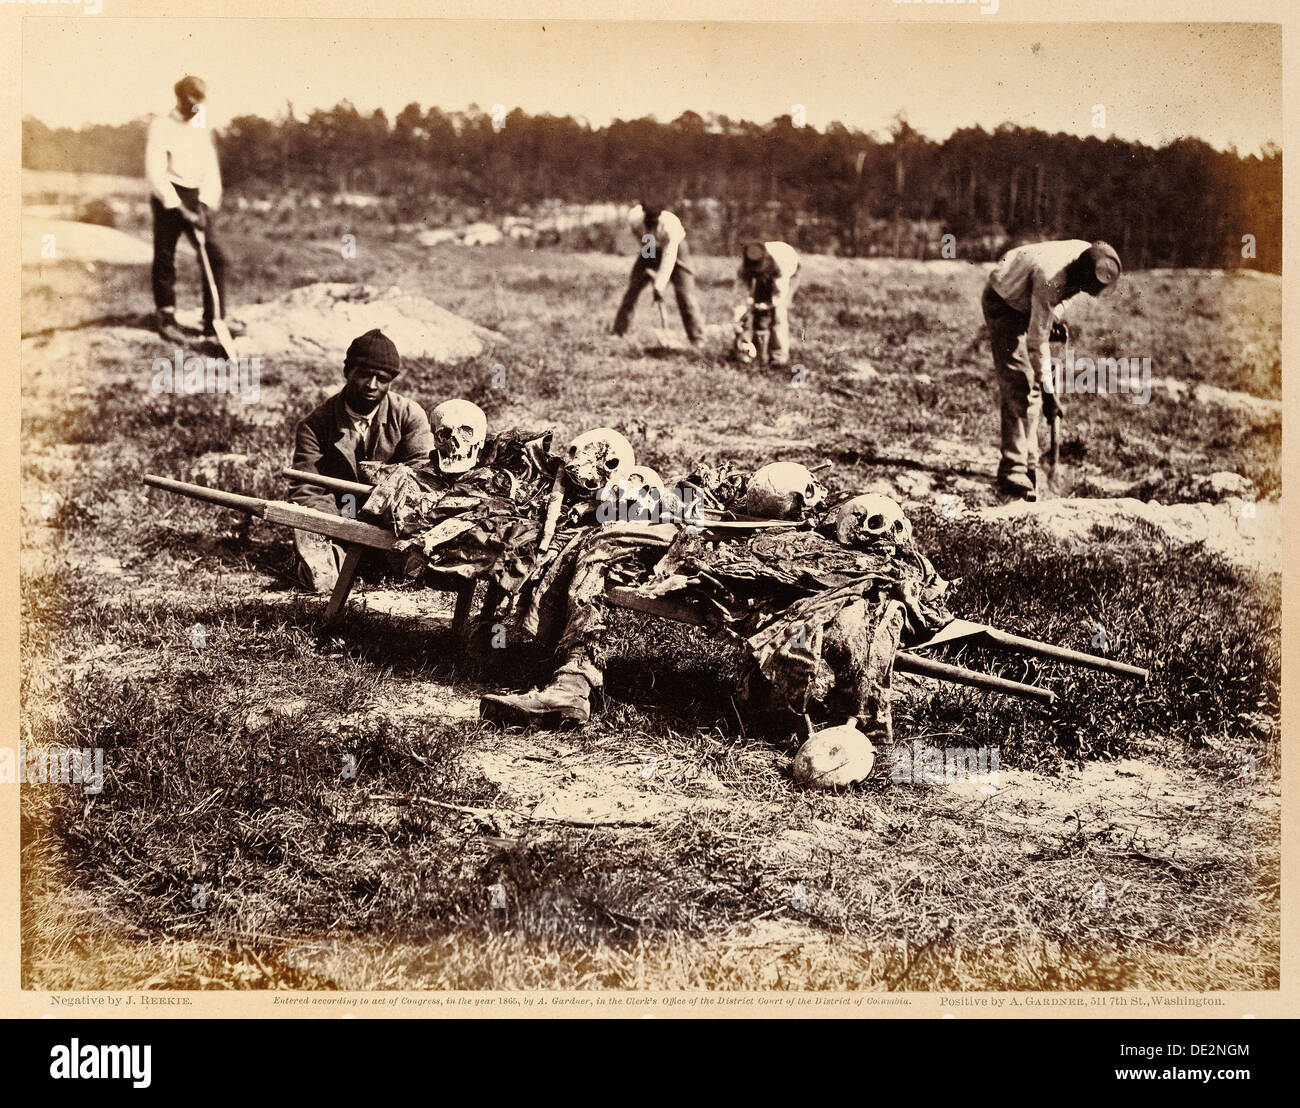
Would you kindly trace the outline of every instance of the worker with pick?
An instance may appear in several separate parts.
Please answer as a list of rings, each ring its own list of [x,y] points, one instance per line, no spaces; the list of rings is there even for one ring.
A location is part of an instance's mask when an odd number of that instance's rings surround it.
[[[633,206],[628,213],[629,228],[637,239],[640,247],[625,295],[619,307],[612,332],[619,336],[626,334],[638,299],[646,284],[652,284],[654,300],[661,301],[668,284],[672,284],[687,336],[692,345],[698,347],[703,343],[704,326],[696,292],[693,272],[682,221],[672,212],[647,201]]]
[[[994,266],[982,295],[982,309],[988,330],[1001,397],[1001,458],[998,469],[999,490],[1017,499],[1037,499],[1038,419],[1043,411],[1050,422],[1064,412],[1052,387],[1050,343],[1055,335],[1065,337],[1063,318],[1066,301],[1081,291],[1095,297],[1116,282],[1122,272],[1119,256],[1109,244],[1076,239],[1028,244],[1011,250]],[[1023,353],[1020,346],[1021,335],[1025,339]]]

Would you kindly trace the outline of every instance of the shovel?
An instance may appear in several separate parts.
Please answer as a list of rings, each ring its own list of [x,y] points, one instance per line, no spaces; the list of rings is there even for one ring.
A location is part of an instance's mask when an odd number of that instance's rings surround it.
[[[197,246],[205,277],[205,281],[213,303],[213,328],[219,344],[227,359],[238,360],[238,354],[233,337],[222,315],[222,306],[206,249],[206,237],[203,229],[195,228],[195,235]]]
[[[1053,404],[1052,418],[1049,422],[1050,439],[1049,467],[1053,483],[1056,480],[1060,454],[1060,441],[1063,433],[1061,425],[1062,419],[1060,408]],[[1068,327],[1062,322],[1057,325],[1064,334],[1059,346],[1060,356],[1064,362],[1068,348],[1069,336]]]
[[[679,349],[681,345],[678,337],[669,327],[663,297],[655,296],[655,303],[658,310],[659,327],[654,330],[655,348],[661,351],[670,351]]]

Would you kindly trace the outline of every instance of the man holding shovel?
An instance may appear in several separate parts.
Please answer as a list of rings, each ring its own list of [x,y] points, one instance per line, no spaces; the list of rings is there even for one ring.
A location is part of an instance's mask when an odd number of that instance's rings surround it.
[[[613,333],[621,337],[626,334],[639,296],[647,283],[652,285],[654,298],[658,307],[661,327],[665,322],[662,296],[671,282],[688,339],[697,348],[703,343],[704,329],[683,225],[676,215],[649,202],[636,204],[628,213],[629,227],[640,243],[640,249],[613,326]]]
[[[186,76],[175,84],[176,107],[166,116],[155,116],[150,123],[146,145],[145,172],[150,187],[154,245],[152,280],[158,334],[167,341],[182,345],[188,338],[175,319],[175,248],[180,235],[185,235],[194,247],[203,273],[203,335],[220,338],[224,348],[228,340],[218,332],[240,333],[244,328],[228,320],[221,326],[225,301],[225,256],[212,235],[212,213],[221,207],[222,185],[215,142],[205,114],[206,85],[199,77]]]
[[[1067,240],[1029,244],[1009,251],[992,270],[982,298],[982,309],[988,330],[1001,397],[1001,459],[998,469],[998,488],[1006,495],[1025,500],[1037,499],[1038,418],[1043,411],[1054,429],[1053,463],[1057,460],[1060,408],[1051,374],[1051,340],[1066,338],[1062,317],[1066,300],[1082,291],[1096,297],[1119,278],[1122,267],[1117,253],[1108,243]],[[1019,347],[1024,335],[1024,353]]]

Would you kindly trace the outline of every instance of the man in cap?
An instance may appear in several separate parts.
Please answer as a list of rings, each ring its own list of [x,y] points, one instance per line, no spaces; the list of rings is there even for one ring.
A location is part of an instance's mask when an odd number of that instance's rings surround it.
[[[427,461],[436,445],[427,414],[417,402],[389,391],[401,367],[396,345],[377,328],[354,339],[347,351],[344,365],[345,387],[310,413],[297,425],[293,468],[349,481],[360,481],[360,463],[373,461],[417,465]],[[343,559],[343,549],[324,536],[295,530],[295,547],[299,559],[298,578],[304,586],[317,592],[330,591],[336,581]],[[360,506],[351,494],[335,494],[296,480],[288,492],[290,501],[308,507],[355,516]]]
[[[769,350],[769,362],[775,366],[787,366],[790,359],[790,340],[789,307],[798,283],[799,257],[793,247],[780,240],[762,243],[751,243],[745,246],[738,278],[747,287],[751,310],[754,304],[763,303],[771,304],[773,313]]]
[[[692,345],[698,347],[703,343],[704,329],[683,225],[675,214],[647,201],[634,205],[628,212],[629,227],[640,243],[640,250],[632,271],[626,293],[619,307],[612,332],[619,336],[626,334],[639,296],[647,283],[652,284],[654,300],[661,301],[668,284],[672,284],[687,336]]]
[[[1055,335],[1064,335],[1064,302],[1081,291],[1095,297],[1116,282],[1122,272],[1119,256],[1108,243],[1067,240],[1028,244],[1009,251],[993,268],[981,299],[1001,394],[1001,459],[997,473],[1000,491],[1021,499],[1036,500],[1037,429],[1040,412],[1045,412],[1050,421],[1064,412],[1055,393],[1050,368],[1050,342]],[[1025,340],[1024,354],[1020,348],[1021,335]]]
[[[226,263],[223,251],[213,237],[213,213],[221,207],[222,185],[215,141],[205,115],[206,85],[199,77],[185,76],[175,84],[176,107],[166,116],[155,116],[150,123],[146,142],[145,173],[150,188],[154,244],[152,279],[158,333],[169,342],[183,343],[186,336],[175,320],[175,251],[178,238],[184,233],[198,253],[196,232],[202,231],[206,238],[206,250],[223,315],[226,303],[225,282]],[[206,278],[203,282],[203,329],[206,336],[214,335],[213,321],[216,311]],[[243,333],[241,325],[227,319],[232,334]]]

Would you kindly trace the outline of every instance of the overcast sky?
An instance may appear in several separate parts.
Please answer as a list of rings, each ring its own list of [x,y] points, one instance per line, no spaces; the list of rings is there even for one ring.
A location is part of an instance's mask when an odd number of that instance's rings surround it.
[[[290,100],[300,115],[347,99],[365,113],[381,106],[391,118],[409,102],[461,111],[471,103],[584,117],[594,125],[652,114],[665,122],[688,110],[765,122],[802,104],[809,124],[820,128],[833,120],[868,131],[884,129],[899,110],[924,134],[941,140],[958,127],[1008,122],[1047,130],[1135,139],[1158,145],[1186,134],[1252,154],[1266,142],[1281,143],[1280,29],[1244,24],[1015,24],[1006,22],[931,24],[693,24],[185,19],[116,19],[43,18],[24,25],[23,111],[53,126],[121,122],[172,106],[171,84],[187,71],[210,82],[209,121],[219,127],[236,114],[279,115]],[[1095,104],[1105,105],[1105,128],[1092,126]]]

